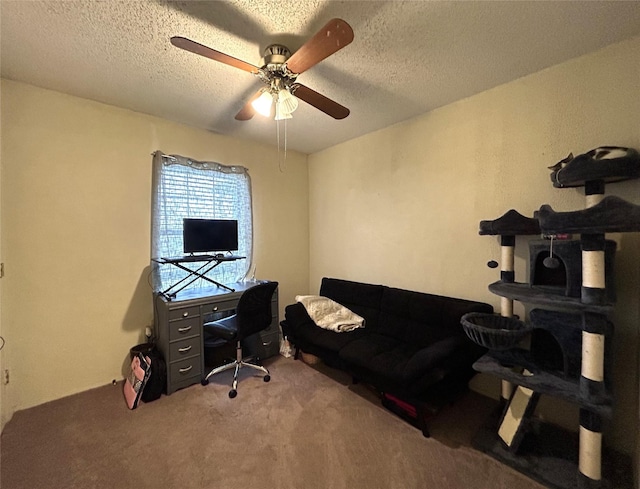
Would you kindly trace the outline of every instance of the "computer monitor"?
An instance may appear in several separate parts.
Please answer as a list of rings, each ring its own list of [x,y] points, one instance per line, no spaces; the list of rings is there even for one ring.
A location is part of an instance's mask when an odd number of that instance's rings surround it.
[[[183,221],[183,252],[185,253],[238,251],[238,220],[203,219],[185,218]]]

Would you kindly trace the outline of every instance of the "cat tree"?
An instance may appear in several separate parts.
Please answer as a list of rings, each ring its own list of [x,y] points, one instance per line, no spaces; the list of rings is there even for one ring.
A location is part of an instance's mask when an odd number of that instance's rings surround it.
[[[498,219],[480,222],[480,234],[501,236],[501,265],[500,280],[489,285],[489,290],[501,297],[501,316],[474,313],[464,316],[462,322],[469,337],[490,350],[473,365],[477,371],[491,374],[502,379],[503,410],[492,423],[492,430],[477,437],[476,446],[551,487],[588,489],[610,487],[611,481],[603,475],[602,421],[612,417],[613,396],[611,389],[612,338],[613,326],[608,318],[613,310],[615,299],[613,274],[616,242],[605,239],[606,233],[640,232],[640,207],[615,196],[604,197],[606,184],[640,177],[640,156],[634,148],[602,147],[576,157],[571,155],[551,168],[553,185],[558,188],[583,187],[586,198],[585,209],[569,212],[557,212],[545,204],[529,219],[512,209]],[[533,414],[540,395],[550,395],[578,405],[580,410],[577,451],[566,445],[566,437],[534,422]],[[514,265],[515,237],[525,235],[542,235],[545,239],[529,240],[529,283],[515,282]],[[534,306],[525,322],[513,316],[513,300]],[[550,438],[552,448],[539,449],[525,442],[526,435],[537,430],[534,444]],[[523,347],[524,336],[530,341]]]

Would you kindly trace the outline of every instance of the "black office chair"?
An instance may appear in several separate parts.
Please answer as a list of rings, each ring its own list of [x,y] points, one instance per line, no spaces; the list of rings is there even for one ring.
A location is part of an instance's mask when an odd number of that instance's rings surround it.
[[[235,398],[237,394],[238,374],[241,367],[249,367],[265,373],[264,382],[270,382],[269,371],[265,367],[244,361],[242,351],[242,340],[267,328],[272,323],[272,315],[271,306],[273,294],[279,282],[269,282],[257,285],[243,292],[238,302],[235,315],[204,324],[204,331],[228,341],[236,340],[236,361],[215,368],[201,381],[202,385],[207,385],[211,376],[235,367],[232,388],[229,392],[229,398]]]

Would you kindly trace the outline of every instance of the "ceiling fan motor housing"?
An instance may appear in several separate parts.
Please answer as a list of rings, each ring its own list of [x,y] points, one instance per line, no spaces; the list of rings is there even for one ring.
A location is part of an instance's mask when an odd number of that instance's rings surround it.
[[[284,64],[291,55],[290,50],[285,46],[278,44],[272,44],[267,47],[264,52],[264,59],[265,65],[268,69],[272,70],[280,68],[281,65]]]

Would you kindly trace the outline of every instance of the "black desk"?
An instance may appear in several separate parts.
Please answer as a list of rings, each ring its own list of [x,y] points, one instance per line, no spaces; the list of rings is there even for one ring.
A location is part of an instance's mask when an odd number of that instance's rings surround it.
[[[247,257],[232,255],[184,255],[186,256],[171,257],[153,258],[152,260],[160,264],[169,264],[177,267],[186,272],[186,276],[160,293],[169,300],[182,290],[199,278],[201,278],[217,286],[228,290],[235,293],[235,289],[214,280],[205,275],[222,263],[244,259]],[[190,268],[184,265],[186,263],[203,263],[194,269]],[[177,288],[180,284],[184,284],[181,287]]]

